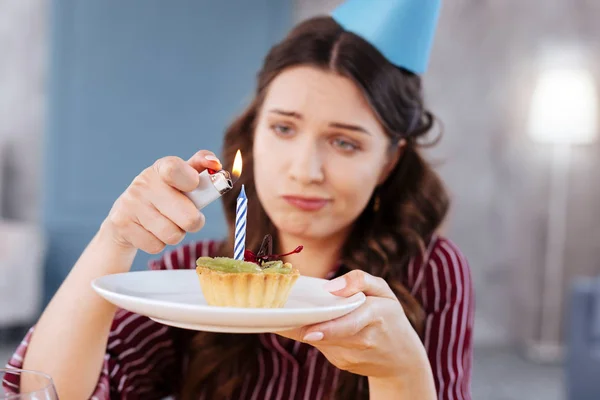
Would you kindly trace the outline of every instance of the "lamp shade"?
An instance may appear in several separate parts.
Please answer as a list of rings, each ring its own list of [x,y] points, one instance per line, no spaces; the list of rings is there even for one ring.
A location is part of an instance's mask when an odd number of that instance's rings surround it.
[[[598,134],[598,100],[594,78],[590,72],[584,69],[551,69],[541,73],[537,81],[532,100],[528,124],[528,134],[534,141],[544,143],[587,144],[593,142]]]

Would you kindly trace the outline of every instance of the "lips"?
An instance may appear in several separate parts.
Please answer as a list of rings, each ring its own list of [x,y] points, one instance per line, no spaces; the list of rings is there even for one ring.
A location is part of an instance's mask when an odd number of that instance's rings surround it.
[[[291,205],[301,210],[306,211],[317,211],[321,209],[327,205],[331,200],[324,198],[311,197],[297,196],[283,196],[283,199]]]

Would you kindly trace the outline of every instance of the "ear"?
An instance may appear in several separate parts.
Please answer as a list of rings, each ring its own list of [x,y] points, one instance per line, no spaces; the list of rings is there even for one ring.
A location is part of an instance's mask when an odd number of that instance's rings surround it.
[[[402,155],[406,145],[405,139],[401,139],[388,153],[388,159],[385,164],[381,174],[378,181],[378,186],[385,182],[399,161]]]

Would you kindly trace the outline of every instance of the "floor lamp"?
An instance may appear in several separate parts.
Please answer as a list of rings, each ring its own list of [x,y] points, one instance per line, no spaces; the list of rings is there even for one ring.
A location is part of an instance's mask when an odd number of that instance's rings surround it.
[[[595,79],[587,69],[552,69],[542,72],[538,79],[532,100],[528,126],[528,132],[531,139],[543,146],[552,146],[552,155],[550,175],[547,233],[546,237],[542,287],[540,336],[539,341],[530,348],[530,355],[539,361],[551,362],[560,360],[562,356],[562,348],[559,338],[561,323],[558,313],[563,302],[563,286],[568,204],[569,172],[572,145],[591,144],[596,139],[598,127],[598,102]]]

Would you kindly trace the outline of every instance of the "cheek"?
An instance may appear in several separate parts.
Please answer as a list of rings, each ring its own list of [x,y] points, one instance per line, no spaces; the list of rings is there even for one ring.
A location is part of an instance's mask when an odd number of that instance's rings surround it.
[[[253,147],[253,165],[256,188],[260,198],[260,200],[264,202],[269,196],[269,191],[276,187],[279,178],[281,180],[281,159],[275,156],[272,150],[272,146],[264,135],[257,132]]]
[[[331,184],[335,189],[338,199],[346,212],[350,213],[353,217],[357,217],[362,211],[368,203],[376,186],[378,177],[377,171],[362,166],[369,164],[350,162],[343,165],[331,166],[329,175]]]
[[[268,155],[268,147],[267,138],[262,128],[262,123],[257,128],[254,134],[253,153],[255,160],[259,160],[264,157]]]

